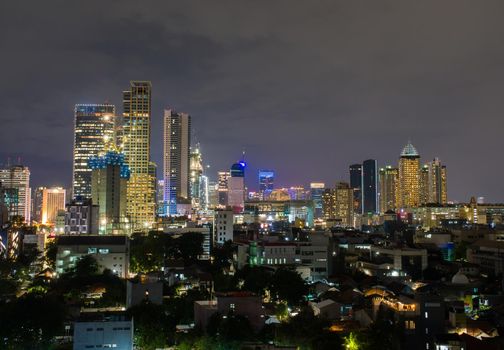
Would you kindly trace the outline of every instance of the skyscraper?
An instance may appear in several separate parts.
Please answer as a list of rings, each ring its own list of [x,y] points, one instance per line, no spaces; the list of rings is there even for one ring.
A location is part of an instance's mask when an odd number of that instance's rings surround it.
[[[41,219],[41,224],[55,224],[57,215],[59,210],[65,210],[66,198],[66,190],[60,187],[55,187],[51,188],[44,188],[42,191]]]
[[[363,186],[362,165],[360,164],[354,164],[349,166],[350,176],[350,187],[354,189],[353,195],[354,197],[353,204],[354,212],[357,214],[363,214],[363,209],[362,190]]]
[[[396,211],[397,207],[398,195],[398,181],[399,173],[398,168],[394,168],[390,166],[386,166],[385,168],[381,168],[379,173],[380,191],[380,212],[384,213],[390,210]]]
[[[8,212],[8,218],[11,219],[15,216],[22,216],[25,223],[30,223],[31,215],[31,200],[30,177],[30,171],[27,167],[20,165],[12,165],[0,169],[0,182],[2,186],[4,194],[4,204]]]
[[[430,165],[426,164],[420,168],[419,177],[419,183],[420,181],[419,190],[419,203],[420,205],[424,205],[428,203],[431,203],[431,190],[429,182],[430,182],[429,175],[430,171],[429,170],[429,166]]]
[[[323,183],[310,183],[310,196],[314,204],[314,217],[318,219],[323,217],[323,196],[325,189],[325,184]]]
[[[228,204],[228,181],[231,175],[229,171],[222,171],[218,172],[218,182],[217,186],[218,198],[218,205],[222,207],[226,207]]]
[[[420,203],[420,180],[419,176],[420,172],[420,156],[414,146],[409,142],[404,148],[401,153],[399,161],[399,187],[398,208],[413,207],[417,207]]]
[[[151,226],[155,219],[155,196],[156,166],[150,159],[150,149],[151,107],[151,83],[147,81],[131,81],[129,90],[123,91],[123,118],[122,143],[124,146],[123,150],[125,157],[125,163],[130,167],[131,175],[127,185],[127,216],[129,217],[134,229],[145,229]]]
[[[323,208],[324,218],[329,221],[334,220],[338,222],[340,226],[347,227],[353,227],[353,219],[354,213],[353,206],[354,198],[353,194],[354,190],[347,182],[337,182],[335,189],[325,189],[323,196]]]
[[[177,113],[171,110],[164,110],[164,167],[163,172],[165,184],[165,194],[164,199],[167,206],[167,214],[172,215],[177,214],[177,198],[190,199],[190,139],[191,119],[189,115],[184,113]]]
[[[190,153],[190,195],[193,208],[198,209],[202,208],[202,200],[201,196],[202,192],[202,185],[203,167],[202,156],[199,145],[198,143]]]
[[[376,160],[370,159],[364,161],[362,165],[362,180],[363,188],[362,186],[363,209],[363,214],[374,214],[378,212],[378,201],[377,190],[378,186],[377,169],[377,164]]]
[[[232,208],[234,213],[238,213],[242,212],[244,207],[245,191],[245,187],[244,180],[246,163],[243,160],[232,165],[230,169],[230,176],[228,179],[228,205]]]
[[[127,217],[127,182],[130,176],[130,169],[125,163],[125,158],[124,154],[114,151],[109,151],[104,155],[90,158],[89,165],[92,170],[92,193],[93,203],[98,205],[99,209],[99,234],[124,234],[129,233],[129,223]]]
[[[446,166],[442,165],[439,158],[435,158],[428,164],[429,170],[429,181],[430,195],[429,199],[431,203],[442,204],[442,205],[447,204],[447,195],[446,172]]]
[[[263,199],[267,198],[271,192],[274,188],[274,179],[275,175],[273,170],[259,170],[258,174],[259,186],[259,190],[260,194]]]
[[[88,166],[88,159],[93,156],[97,156],[101,152],[103,152],[106,144],[114,138],[115,120],[115,106],[110,104],[75,104],[74,139],[73,162],[73,198],[91,198],[91,170]]]

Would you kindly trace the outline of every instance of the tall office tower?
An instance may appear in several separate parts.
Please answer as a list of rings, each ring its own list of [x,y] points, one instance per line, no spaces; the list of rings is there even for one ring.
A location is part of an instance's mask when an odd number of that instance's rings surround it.
[[[447,198],[446,175],[446,166],[443,166],[438,158],[434,158],[433,161],[429,162],[427,166],[428,170],[428,183],[429,203],[443,204],[447,204]]]
[[[379,173],[380,191],[380,211],[382,214],[390,210],[395,212],[397,208],[398,194],[398,181],[399,173],[398,168],[394,168],[390,166],[386,166],[385,168],[381,168]]]
[[[350,187],[354,189],[354,198],[353,202],[354,212],[357,214],[363,214],[363,200],[362,196],[363,180],[363,170],[361,164],[354,164],[349,166],[350,178]]]
[[[41,219],[41,224],[49,224],[54,225],[56,222],[56,218],[59,210],[65,210],[66,198],[66,190],[60,187],[54,187],[52,188],[44,188],[42,191]]]
[[[378,180],[377,161],[372,159],[364,161],[362,165],[362,173],[363,185],[362,189],[363,205],[363,213],[368,214],[374,214],[378,212],[378,198],[377,194],[378,184]]]
[[[269,194],[273,191],[274,187],[274,179],[275,175],[273,170],[259,170],[258,174],[259,186],[259,190],[260,196],[263,200],[264,199],[268,198]]]
[[[228,204],[228,182],[231,175],[229,171],[222,171],[218,172],[218,185],[217,189],[218,193],[218,205],[222,207],[226,207]]]
[[[88,166],[88,158],[95,156],[104,151],[105,144],[113,140],[115,129],[115,106],[110,104],[76,104],[74,114],[75,119],[74,124],[74,139],[73,162],[73,198],[90,198],[91,194],[91,170]]]
[[[219,184],[214,181],[209,181],[208,179],[208,207],[209,209],[213,209],[219,206]]]
[[[155,219],[155,184],[156,178],[155,174],[156,168],[155,164],[150,161],[151,93],[152,86],[150,82],[144,81],[131,81],[129,90],[123,92],[123,123],[122,138],[123,150],[125,157],[125,163],[130,167],[131,175],[127,185],[127,215],[130,219],[133,229],[145,229],[151,226]]]
[[[399,189],[398,208],[417,207],[420,203],[420,180],[419,176],[420,172],[420,156],[414,146],[409,142],[404,148],[401,153],[399,161]]]
[[[125,155],[116,151],[108,151],[105,155],[92,157],[89,161],[89,166],[92,170],[92,195],[93,203],[99,206],[98,218],[99,217],[99,234],[125,234],[129,233],[129,225],[127,217],[127,183],[130,176],[130,169],[125,163]]]
[[[203,174],[203,165],[201,151],[198,143],[195,148],[190,153],[190,195],[191,199],[192,207],[199,210],[202,206],[201,201],[201,178]]]
[[[310,183],[310,197],[314,204],[314,218],[318,219],[323,217],[323,196],[325,189],[325,184],[323,183]]]
[[[200,205],[201,209],[206,210],[208,210],[209,206],[209,181],[207,176],[205,175],[201,175],[200,180],[200,192],[199,190]]]
[[[27,167],[20,165],[12,165],[0,169],[0,182],[3,188],[4,196],[4,203],[8,212],[8,218],[9,220],[16,216],[21,216],[26,223],[30,223],[31,215],[31,200],[30,177],[30,171]]]
[[[43,192],[46,187],[38,187],[33,191],[32,198],[32,211],[31,216],[32,222],[42,223],[42,206]]]
[[[232,208],[234,213],[242,213],[244,206],[245,193],[244,174],[246,165],[244,161],[240,161],[232,165],[230,169],[230,176],[228,179],[228,205]]]
[[[156,192],[156,212],[158,216],[166,216],[164,198],[164,179],[162,179],[157,181]]]
[[[429,182],[430,169],[428,164],[425,164],[427,165],[423,165],[420,169],[419,176],[419,203],[420,205],[424,205],[428,203],[431,203],[431,190]]]
[[[165,194],[164,198],[167,209],[167,214],[172,215],[177,215],[177,199],[182,198],[185,200],[190,200],[190,139],[191,119],[189,115],[184,113],[177,113],[171,110],[164,110],[164,170],[163,172],[165,184]]]

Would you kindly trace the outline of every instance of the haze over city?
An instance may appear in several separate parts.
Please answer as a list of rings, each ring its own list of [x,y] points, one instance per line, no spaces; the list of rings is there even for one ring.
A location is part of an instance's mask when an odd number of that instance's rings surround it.
[[[215,180],[217,171],[229,168],[245,149],[248,165],[246,180],[251,189],[257,189],[257,168],[276,169],[276,184],[287,186],[321,181],[331,184],[339,180],[348,180],[348,165],[369,158],[377,159],[379,166],[396,165],[400,151],[410,138],[425,162],[437,156],[449,167],[448,200],[467,202],[471,196],[484,196],[487,202],[500,202],[504,196],[500,175],[504,166],[499,162],[502,146],[504,71],[500,62],[504,59],[502,1],[476,3],[471,1],[335,2],[313,1],[309,3],[286,1],[244,3],[235,1],[166,3],[158,2],[153,6],[140,6],[135,2],[87,2],[71,3],[59,1],[52,6],[39,2],[0,5],[0,21],[5,29],[0,37],[0,104],[2,108],[0,135],[0,161],[5,164],[9,156],[14,164],[19,156],[31,169],[33,185],[71,185],[74,104],[112,102],[121,114],[121,93],[131,80],[150,80],[153,86],[152,139],[152,156],[155,163],[162,164],[162,109],[168,106],[192,116],[193,139],[200,142],[209,177]]]

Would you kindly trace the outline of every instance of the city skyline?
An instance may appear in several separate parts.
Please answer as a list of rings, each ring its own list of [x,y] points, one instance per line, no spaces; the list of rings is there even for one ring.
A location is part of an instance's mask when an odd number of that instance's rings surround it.
[[[2,19],[6,26],[26,38],[21,48],[15,35],[1,40],[3,80],[0,84],[0,103],[5,106],[0,141],[0,163],[21,157],[22,163],[31,169],[33,186],[71,186],[73,108],[76,103],[108,103],[121,106],[121,92],[130,80],[145,79],[153,83],[151,159],[162,165],[162,110],[168,106],[191,114],[194,119],[194,140],[200,144],[213,181],[218,171],[227,169],[246,150],[249,167],[248,186],[254,188],[256,170],[263,168],[275,168],[277,183],[287,186],[320,181],[333,184],[347,178],[347,166],[363,159],[377,159],[379,167],[396,164],[401,148],[410,137],[425,161],[438,157],[450,168],[449,200],[468,202],[471,196],[484,196],[488,202],[501,202],[504,194],[499,177],[500,167],[486,159],[498,159],[501,142],[502,113],[500,69],[494,64],[504,53],[495,43],[504,27],[498,16],[502,4],[490,2],[473,9],[469,3],[445,2],[428,1],[421,4],[402,4],[392,7],[345,5],[330,7],[312,4],[308,13],[303,5],[290,6],[287,12],[283,2],[272,4],[264,25],[259,26],[249,19],[237,27],[235,18],[245,10],[238,5],[226,6],[227,12],[218,4],[194,9],[190,3],[167,9],[173,21],[165,21],[160,11],[123,4],[120,9],[109,4],[89,18],[89,31],[82,33],[69,14],[77,10],[85,14],[93,9],[80,4],[75,8],[65,5],[51,12],[39,3],[23,10],[15,4]],[[136,32],[150,33],[130,57],[124,57]],[[361,32],[359,22],[344,20],[348,16],[369,22],[375,30]],[[65,56],[65,47],[80,47],[82,55]],[[35,33],[21,27],[26,20],[41,28]],[[309,30],[300,32],[296,25],[301,15]],[[26,136],[26,142],[12,147],[19,132]],[[249,4],[245,9],[252,15],[262,13]],[[274,27],[278,17],[284,20],[285,29]],[[430,26],[422,26],[423,19],[429,15]],[[55,24],[41,26],[41,17]],[[478,181],[468,167],[479,170]],[[218,130],[229,130],[227,137],[221,137]],[[448,31],[446,17],[451,19]],[[324,152],[328,146],[335,152]]]

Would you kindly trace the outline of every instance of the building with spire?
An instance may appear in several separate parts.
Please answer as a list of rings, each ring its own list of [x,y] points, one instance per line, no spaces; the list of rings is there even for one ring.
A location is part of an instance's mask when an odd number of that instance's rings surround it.
[[[202,183],[203,171],[203,164],[202,157],[199,142],[190,153],[190,194],[192,206],[194,209],[198,209],[202,208],[203,203],[202,196],[204,184]]]
[[[150,81],[131,81],[129,89],[123,92],[123,119],[122,140],[123,150],[125,157],[125,163],[129,166],[131,173],[130,179],[127,185],[127,215],[130,219],[134,230],[145,230],[152,226],[155,220],[156,204],[155,200],[156,196],[155,190],[156,186],[156,165],[151,161],[150,154],[151,124],[151,93],[152,87]]]
[[[409,142],[403,149],[400,155],[399,164],[399,184],[398,188],[399,192],[398,199],[398,208],[415,207],[419,206],[420,202],[420,156],[415,147]]]

